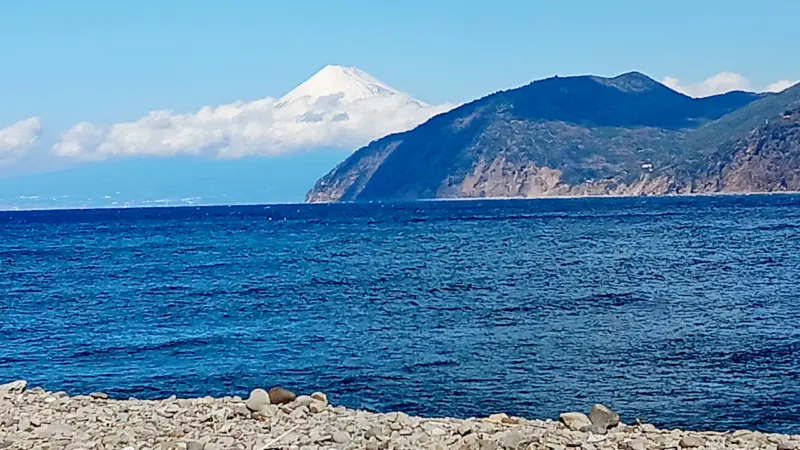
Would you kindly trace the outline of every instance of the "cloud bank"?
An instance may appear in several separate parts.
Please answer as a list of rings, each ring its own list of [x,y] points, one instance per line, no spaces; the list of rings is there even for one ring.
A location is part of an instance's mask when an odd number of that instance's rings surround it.
[[[387,134],[411,129],[435,115],[451,109],[450,105],[432,106],[421,103],[404,94],[393,94],[346,101],[342,95],[333,94],[316,97],[307,96],[288,103],[269,98],[248,102],[239,102],[212,107],[208,106],[192,113],[178,114],[165,110],[154,111],[135,121],[112,124],[107,126],[83,122],[61,133],[60,140],[53,148],[54,153],[60,156],[83,160],[101,160],[123,156],[172,156],[181,154],[202,155],[220,158],[235,158],[252,155],[273,156],[315,148],[338,148],[355,149]]]
[[[29,150],[39,137],[42,129],[41,119],[38,117],[32,117],[19,121],[5,128],[0,128],[0,163],[13,161],[21,157]]]
[[[56,155],[73,160],[96,161],[128,156],[169,157],[179,155],[199,155],[220,159],[233,159],[251,155],[274,156],[318,148],[355,149],[385,135],[411,129],[435,115],[448,111],[457,105],[427,105],[382,83],[358,69],[338,66],[327,66],[281,99],[269,98],[205,107],[193,112],[179,113],[167,110],[157,110],[131,121],[108,124],[82,122],[62,132],[52,151]],[[698,83],[685,83],[674,77],[665,77],[662,82],[669,87],[694,97],[702,97],[738,90],[779,92],[797,83],[787,80],[776,81],[761,89],[755,89],[749,79],[738,73],[721,72]],[[0,163],[19,159],[39,137],[41,130],[41,119],[32,117],[0,130]]]
[[[749,79],[739,73],[727,72],[721,72],[705,79],[701,83],[687,84],[682,83],[680,79],[673,77],[665,77],[662,81],[663,84],[677,91],[693,97],[705,97],[738,90],[747,91],[780,92],[798,83],[798,81],[782,80],[772,83],[762,89],[754,88]]]

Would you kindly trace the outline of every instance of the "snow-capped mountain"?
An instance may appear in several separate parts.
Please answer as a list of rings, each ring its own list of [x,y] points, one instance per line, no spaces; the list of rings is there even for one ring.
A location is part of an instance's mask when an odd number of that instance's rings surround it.
[[[366,73],[353,67],[328,65],[278,100],[269,97],[251,101],[204,107],[192,114],[161,110],[153,111],[138,120],[104,125],[83,122],[64,132],[53,150],[56,155],[79,160],[100,160],[131,156],[147,156],[204,155],[227,159],[253,155],[271,156],[321,148],[354,149],[382,136],[411,129],[437,114],[451,109],[452,105],[432,106],[419,101],[407,94],[392,88]]]
[[[398,95],[407,96],[357,68],[334,65],[327,65],[307,80],[285,95],[275,105],[279,107],[302,100],[312,103],[323,97],[332,96],[338,96],[338,100],[349,103],[375,97],[384,97]]]

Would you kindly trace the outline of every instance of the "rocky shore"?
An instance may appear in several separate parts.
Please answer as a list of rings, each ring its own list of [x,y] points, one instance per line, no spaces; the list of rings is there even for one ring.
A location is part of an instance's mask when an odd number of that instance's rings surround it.
[[[332,405],[324,393],[297,396],[278,387],[268,391],[256,388],[246,400],[238,397],[182,399],[173,397],[158,401],[136,400],[113,400],[103,393],[69,397],[65,392],[48,392],[39,388],[29,389],[25,381],[0,385],[0,449],[136,450],[319,449],[451,449],[468,450],[537,449],[541,450],[743,449],[800,450],[800,436],[769,434],[744,430],[729,432],[694,432],[678,430],[660,430],[647,423],[623,424],[616,413],[601,405],[595,405],[588,414],[574,412],[562,414],[558,420],[530,420],[497,413],[485,418],[458,419],[413,417],[399,412],[380,414],[354,410]]]

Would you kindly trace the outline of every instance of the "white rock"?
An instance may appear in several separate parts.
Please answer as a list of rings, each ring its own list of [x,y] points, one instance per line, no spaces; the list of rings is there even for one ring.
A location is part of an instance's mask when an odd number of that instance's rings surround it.
[[[637,437],[637,438],[624,442],[619,445],[620,450],[646,450],[652,446],[653,446],[653,443],[647,439],[642,437]]]
[[[56,436],[61,436],[70,434],[73,430],[68,426],[60,423],[56,423],[40,429],[36,433],[43,439],[50,439]]]
[[[684,437],[679,441],[679,446],[683,448],[695,448],[704,446],[705,443],[704,440],[695,436],[689,435]]]
[[[497,414],[492,414],[488,417],[488,421],[495,423],[503,423],[504,419],[508,419],[509,417],[507,414],[503,413],[495,413]]]
[[[468,423],[470,422],[465,422],[459,426],[457,430],[457,433],[463,436],[468,434],[472,432],[474,428],[474,424]]]
[[[0,393],[8,393],[12,394],[21,393],[25,391],[27,387],[27,381],[23,380],[18,380],[6,384],[0,385]]]
[[[372,438],[378,438],[382,436],[383,436],[383,432],[381,428],[377,426],[374,426],[370,428],[364,433],[364,435],[367,439]]]
[[[310,396],[313,398],[326,404],[329,404],[328,399],[325,393],[319,392],[315,392]]]
[[[270,399],[268,393],[263,389],[257,388],[252,391],[249,396],[246,402],[246,406],[250,411],[257,412],[262,410],[265,406],[270,405]]]
[[[316,400],[311,403],[308,407],[309,412],[315,414],[320,413],[326,410],[327,408],[327,404]]]
[[[313,397],[305,395],[301,395],[297,397],[296,398],[292,404],[294,406],[307,406],[311,404],[316,401]]]
[[[577,412],[570,412],[566,413],[561,413],[560,418],[561,422],[571,430],[576,431],[580,431],[581,429],[585,429],[590,428],[592,424],[589,418],[586,414]]]
[[[332,436],[334,442],[342,444],[346,443],[350,441],[350,437],[348,433],[343,431],[335,431]]]
[[[521,434],[515,431],[508,431],[502,439],[503,448],[510,449],[517,449],[522,441],[523,438]]]
[[[17,425],[19,430],[25,432],[29,431],[32,427],[31,421],[26,417],[23,417],[19,419],[18,425]]]

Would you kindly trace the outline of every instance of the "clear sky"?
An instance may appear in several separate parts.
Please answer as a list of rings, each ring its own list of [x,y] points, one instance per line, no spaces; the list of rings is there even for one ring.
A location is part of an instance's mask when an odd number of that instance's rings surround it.
[[[660,81],[668,77],[679,79],[686,92],[706,92],[690,86],[722,72],[737,74],[732,85],[760,90],[777,80],[800,80],[800,59],[797,55],[798,0],[674,0],[666,3],[638,0],[565,0],[561,1],[505,0],[301,1],[239,0],[227,2],[202,0],[156,0],[120,1],[98,0],[0,0],[0,128],[30,117],[39,118],[43,135],[38,147],[52,146],[59,133],[81,121],[105,124],[137,120],[153,110],[195,111],[202,107],[283,95],[327,63],[355,66],[395,88],[430,104],[457,103],[552,75],[586,74],[613,75],[637,69]]]
[[[78,120],[104,121],[131,118],[157,108],[187,110],[237,100],[282,95],[326,63],[355,66],[427,102],[462,101],[554,74],[615,74],[636,68],[659,80],[667,75],[697,82],[720,71],[740,72],[760,86],[779,79],[800,79],[800,60],[797,56],[797,32],[800,2],[789,0],[674,0],[666,3],[635,0],[568,0],[553,2],[522,0],[407,0],[395,2],[372,0],[313,1],[241,0],[226,2],[203,0],[140,0],[133,2],[98,0],[0,0],[0,52],[3,68],[0,72],[0,124],[38,115],[51,124],[67,126]]]

